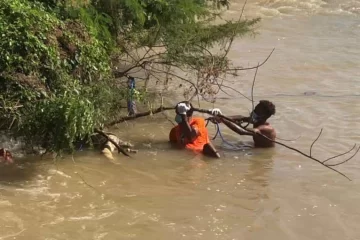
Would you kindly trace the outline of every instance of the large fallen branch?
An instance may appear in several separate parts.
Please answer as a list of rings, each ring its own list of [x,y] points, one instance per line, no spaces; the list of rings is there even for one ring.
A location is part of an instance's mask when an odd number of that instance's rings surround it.
[[[230,118],[221,114],[217,117],[223,118],[237,125],[238,127],[247,132],[255,135],[255,134],[259,135],[268,140],[289,149],[298,153],[318,163],[331,170],[336,172],[351,181],[351,179],[341,172],[332,167],[340,165],[350,160],[360,151],[360,147],[356,148],[356,143],[350,150],[347,151],[323,160],[318,159],[312,156],[312,149],[314,144],[320,137],[322,130],[318,136],[313,142],[310,147],[310,154],[308,154],[295,148],[283,143],[276,140],[273,140],[264,135],[260,133],[255,133],[255,132],[240,125],[236,122]],[[159,113],[168,110],[174,110],[176,107],[164,107],[160,106],[160,107],[153,111],[149,111],[140,113],[134,115],[121,118],[108,124],[110,126],[129,120],[133,120],[140,117],[147,116],[153,114]],[[340,162],[331,164],[327,163],[329,161],[345,155],[351,152],[351,151],[357,148],[353,155],[346,159]],[[212,114],[210,110],[194,108],[194,112],[195,111],[208,114]]]
[[[255,133],[254,131],[240,125],[230,118],[221,114],[216,116],[220,117],[227,120],[227,121],[231,122],[243,130],[254,135],[258,135],[272,142],[280,145],[296,152],[310,159],[315,161],[329,169],[336,172],[351,181],[351,179],[341,172],[333,168],[333,166],[337,166],[342,164],[345,163],[350,160],[359,152],[360,148],[360,147],[356,148],[356,145],[356,144],[349,150],[345,152],[339,154],[328,158],[324,160],[320,160],[312,156],[312,150],[313,146],[318,139],[319,139],[322,132],[322,129],[320,132],[318,136],[313,142],[310,147],[310,154],[307,154],[293,147],[287,145],[283,143],[276,140],[273,140],[262,134],[257,132]],[[337,163],[331,164],[325,163],[331,160],[332,160],[349,153],[355,148],[357,149],[356,150],[353,155],[352,155],[348,158],[342,161]],[[195,109],[195,112],[196,111],[204,113],[211,114],[211,111],[203,109]]]
[[[122,117],[118,119],[113,121],[106,124],[107,127],[112,126],[116,124],[130,120],[133,120],[137,118],[147,116],[158,113],[168,110],[173,110],[176,108],[172,107],[164,107],[160,106],[160,107],[154,110],[150,110],[145,112],[137,113],[133,115],[129,116]]]

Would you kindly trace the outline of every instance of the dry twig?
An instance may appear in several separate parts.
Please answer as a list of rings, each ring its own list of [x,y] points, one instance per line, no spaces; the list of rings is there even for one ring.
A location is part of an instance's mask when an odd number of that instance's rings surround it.
[[[272,50],[265,60],[261,63],[256,66],[244,68],[241,67],[237,68],[231,68],[225,70],[227,71],[242,71],[254,69],[258,68],[262,66],[268,61],[275,49],[274,47]]]
[[[236,35],[237,30],[241,22],[241,19],[243,15],[245,9],[246,3],[247,5],[247,0],[245,0],[245,1],[243,6],[238,20],[237,23],[236,27],[232,36],[230,39],[229,44],[226,50],[225,51],[225,55],[224,53],[223,59],[225,59],[229,52],[231,48],[233,42]]]

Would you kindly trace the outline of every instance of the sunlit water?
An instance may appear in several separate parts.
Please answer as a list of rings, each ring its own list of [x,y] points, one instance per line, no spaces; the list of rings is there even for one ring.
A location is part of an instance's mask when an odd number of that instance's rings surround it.
[[[280,146],[270,150],[238,149],[234,152],[218,138],[214,142],[221,152],[223,159],[215,160],[198,157],[186,152],[171,150],[166,142],[171,124],[161,116],[120,125],[114,131],[135,144],[140,151],[129,160],[117,154],[118,165],[110,163],[97,153],[80,151],[72,158],[56,161],[29,159],[19,166],[0,169],[0,211],[0,239],[227,239],[360,239],[358,224],[360,220],[360,166],[359,157],[337,168],[349,176],[352,182],[316,163]],[[259,70],[255,86],[255,100],[268,99],[276,104],[277,112],[270,122],[275,126],[280,138],[298,140],[286,143],[308,152],[309,147],[323,127],[323,134],[312,150],[315,157],[323,159],[351,148],[354,143],[360,143],[360,82],[359,78],[360,56],[360,2],[356,0],[331,0],[327,1],[309,0],[262,0],[248,1],[244,17],[263,17],[256,38],[247,38],[234,42],[230,56],[237,65],[252,66],[264,60],[275,46],[275,51],[267,63]],[[234,92],[228,91],[231,96],[221,94],[215,105],[227,114],[246,114],[251,108],[251,103]],[[235,88],[249,96],[254,72],[250,71],[230,80]],[[237,137],[222,126],[222,132],[226,140],[238,146],[240,141],[248,143],[250,139]],[[239,0],[233,4],[227,17],[237,19],[244,3]],[[212,136],[215,132],[212,125],[208,127]]]

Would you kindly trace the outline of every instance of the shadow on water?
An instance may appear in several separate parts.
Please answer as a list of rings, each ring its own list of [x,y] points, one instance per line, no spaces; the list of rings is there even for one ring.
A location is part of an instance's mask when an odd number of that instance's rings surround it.
[[[242,174],[243,177],[249,185],[247,186],[249,190],[253,188],[256,193],[258,199],[268,198],[267,194],[265,189],[269,186],[269,182],[270,176],[273,170],[274,161],[274,157],[276,154],[276,148],[253,148],[253,142],[249,141],[235,141],[233,142],[222,142],[219,148],[222,152],[223,158],[227,160],[232,158],[236,161],[241,161],[247,166],[246,171]],[[259,188],[264,189],[259,193]]]
[[[245,174],[245,178],[255,183],[259,186],[265,187],[268,186],[268,182],[269,176],[273,168],[274,162],[273,157],[275,154],[275,149],[271,148],[273,149],[252,149],[251,158],[249,161],[249,168],[247,172]]]

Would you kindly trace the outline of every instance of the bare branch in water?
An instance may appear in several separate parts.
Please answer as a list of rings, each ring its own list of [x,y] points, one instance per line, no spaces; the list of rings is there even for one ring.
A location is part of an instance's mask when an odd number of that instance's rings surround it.
[[[323,129],[321,129],[317,137],[313,142],[310,147],[310,156],[312,156],[312,150],[313,146],[320,137],[322,133]]]
[[[356,146],[356,144],[354,144],[354,146],[349,150],[343,153],[336,155],[325,160],[322,162],[324,163],[328,161],[344,155],[345,155],[353,150]]]
[[[235,124],[243,130],[254,135],[257,134],[270,141],[291,150],[296,152],[305,157],[317,162],[327,168],[341,175],[351,181],[351,179],[341,172],[332,167],[337,166],[347,162],[356,156],[356,154],[360,151],[360,147],[356,150],[354,154],[345,160],[338,163],[330,164],[326,164],[327,161],[337,158],[351,152],[356,146],[356,144],[349,150],[345,152],[329,158],[323,161],[313,157],[311,151],[315,143],[319,138],[322,132],[322,129],[318,136],[311,145],[310,150],[310,154],[307,154],[293,147],[287,145],[281,142],[271,139],[264,135],[260,133],[256,133],[253,131],[242,126],[237,124],[237,122],[228,117],[221,114],[216,116],[218,116],[227,120]],[[160,113],[167,110],[174,110],[176,107],[165,107],[161,106],[153,111],[150,110],[146,112],[138,113],[134,115],[121,118],[106,125],[107,126],[111,126],[128,120],[132,120],[140,117],[147,116],[153,114]],[[209,110],[194,108],[194,111],[205,113],[210,115],[213,113]],[[101,131],[97,130],[100,135]],[[106,134],[102,132],[104,134],[107,136]],[[112,139],[107,138],[110,140]]]
[[[300,139],[301,136],[296,137],[298,138],[292,139],[287,139],[276,137],[276,139],[278,139],[282,141],[286,141],[290,142],[295,141],[299,139]]]
[[[347,159],[341,162],[333,164],[326,164],[329,166],[335,166],[340,165],[350,160],[359,152],[360,148],[360,147],[358,148],[357,148],[356,152],[350,157]],[[349,152],[348,150],[345,154],[341,154],[344,155]]]
[[[81,175],[77,172],[75,172],[80,178],[84,184],[98,192],[100,191],[86,181],[85,180],[82,175]]]
[[[308,158],[317,162],[325,167],[334,171],[351,181],[352,180],[343,173],[333,168],[333,166],[337,166],[342,164],[350,160],[359,152],[360,148],[360,147],[358,148],[354,154],[347,159],[341,162],[333,164],[327,164],[323,163],[331,159],[335,159],[336,158],[344,155],[350,152],[354,149],[354,146],[351,150],[338,155],[330,158],[324,161],[322,161],[295,148],[287,145],[281,142],[274,140],[271,139],[264,135],[260,133],[256,133],[253,131],[249,129],[243,127],[239,125],[233,120],[223,115],[217,115],[217,116],[225,119],[235,124],[241,128],[243,130],[254,135],[256,134],[261,136],[266,139],[272,142],[287,148],[296,152]],[[202,109],[196,109],[196,111],[204,113],[211,114],[211,111]],[[317,139],[319,138],[320,134],[319,134],[318,138],[315,140],[312,145],[316,142]]]
[[[145,112],[137,113],[133,115],[129,116],[126,116],[118,119],[107,124],[106,123],[107,128],[108,126],[112,126],[116,124],[130,120],[133,120],[140,117],[149,116],[149,115],[159,113],[163,111],[169,110],[173,110],[176,108],[172,107],[164,107],[160,106],[160,107],[154,110],[150,110]]]

